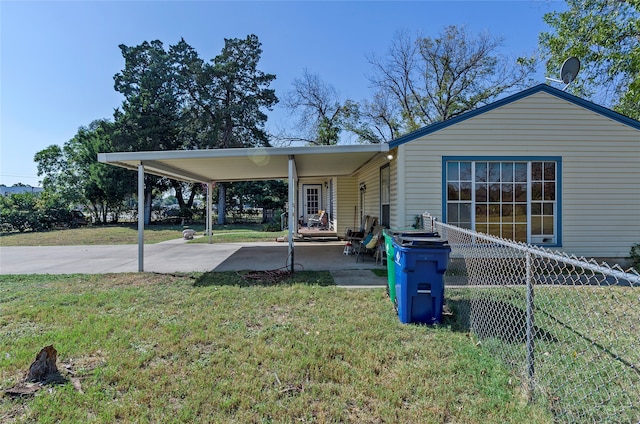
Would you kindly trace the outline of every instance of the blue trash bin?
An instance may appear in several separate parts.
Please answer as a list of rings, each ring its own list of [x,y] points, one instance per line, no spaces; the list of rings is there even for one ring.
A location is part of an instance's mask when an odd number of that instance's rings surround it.
[[[402,323],[420,323],[433,324],[441,322],[444,299],[444,274],[447,268],[451,248],[447,241],[439,237],[410,237],[399,235],[394,237],[395,273],[397,311],[399,319]]]
[[[439,237],[438,232],[426,232],[423,230],[412,229],[384,229],[383,234],[385,241],[385,248],[387,260],[387,272],[388,278],[387,293],[392,303],[396,308],[397,313],[396,290],[395,264],[394,260],[395,254],[393,244],[393,239],[395,236],[410,237]]]

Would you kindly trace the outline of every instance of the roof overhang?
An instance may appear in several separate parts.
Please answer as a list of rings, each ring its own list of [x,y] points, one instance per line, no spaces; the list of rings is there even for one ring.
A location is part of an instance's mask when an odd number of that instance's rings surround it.
[[[192,182],[221,182],[284,179],[288,178],[288,160],[293,157],[298,178],[338,176],[347,176],[352,175],[373,159],[389,150],[388,143],[377,144],[278,148],[274,147],[262,148],[241,148],[219,149],[99,153],[97,161],[134,170],[143,164],[145,172],[178,180]]]

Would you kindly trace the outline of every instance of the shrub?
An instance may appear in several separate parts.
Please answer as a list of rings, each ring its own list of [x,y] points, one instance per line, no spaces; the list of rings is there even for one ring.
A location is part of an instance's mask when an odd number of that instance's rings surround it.
[[[280,210],[276,210],[271,219],[266,223],[262,226],[263,231],[268,232],[278,232],[282,230],[281,228],[281,224],[280,217],[282,213],[282,211]]]
[[[50,229],[56,226],[65,225],[69,225],[69,209],[61,203],[59,199],[51,196],[43,196],[31,193],[19,193],[0,198],[0,226],[3,232],[20,231],[18,232],[33,231],[42,231]]]
[[[631,247],[630,252],[631,265],[637,270],[640,271],[640,243],[636,243]]]

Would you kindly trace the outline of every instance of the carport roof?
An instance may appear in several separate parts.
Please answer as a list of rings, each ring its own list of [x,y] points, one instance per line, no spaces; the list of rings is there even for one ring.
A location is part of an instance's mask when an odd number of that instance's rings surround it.
[[[147,173],[190,182],[221,182],[276,179],[288,179],[288,159],[293,156],[296,166],[297,178],[313,177],[342,176],[350,176],[378,155],[389,150],[388,143],[380,144],[327,146],[299,147],[240,148],[220,149],[130,152],[98,153],[98,161],[109,164],[135,170],[142,164]]]

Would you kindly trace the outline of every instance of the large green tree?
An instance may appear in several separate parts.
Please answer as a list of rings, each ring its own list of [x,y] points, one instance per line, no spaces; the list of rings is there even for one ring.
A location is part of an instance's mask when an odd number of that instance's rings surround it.
[[[374,142],[387,141],[432,123],[449,119],[493,101],[508,93],[530,85],[530,77],[534,70],[534,60],[525,58],[510,59],[500,54],[503,39],[484,32],[473,36],[462,26],[447,26],[435,37],[426,37],[419,34],[414,37],[405,32],[397,33],[384,57],[373,56],[368,59],[374,70],[369,80],[376,91],[372,99],[361,106],[360,118],[366,129],[359,134],[365,138],[370,136]]]
[[[235,182],[228,185],[227,194],[230,197],[232,206],[242,212],[245,204],[249,204],[263,210],[263,222],[267,221],[267,210],[284,209],[285,204],[288,196],[288,186],[286,181],[278,180],[267,180],[263,181],[257,181]]]
[[[116,113],[116,122],[119,127],[123,150],[154,150],[219,148],[269,146],[269,141],[264,126],[268,117],[263,109],[272,107],[277,101],[274,90],[268,88],[275,75],[265,73],[257,69],[262,50],[257,36],[251,34],[244,39],[226,39],[222,52],[209,62],[202,60],[194,49],[183,40],[165,50],[160,41],[147,42],[135,47],[121,46],[126,65],[124,70],[115,76],[115,88],[126,96],[122,109]],[[190,205],[183,200],[183,194],[193,195],[199,186],[187,187],[178,182],[145,177],[146,201],[150,206],[154,190],[163,190],[166,184],[172,184],[181,207]],[[226,200],[225,184],[218,184],[220,204]],[[223,223],[225,215],[220,213],[218,222]],[[225,211],[227,205],[219,204],[219,210]]]
[[[34,156],[34,162],[36,163],[38,176],[42,177],[42,185],[45,191],[51,193],[55,193],[63,199],[69,205],[85,204],[85,202],[80,185],[80,179],[76,172],[75,165],[69,161],[63,149],[60,145],[51,145],[46,148],[37,152]]]
[[[540,34],[539,40],[543,53],[547,58],[547,72],[549,76],[557,78],[560,67],[564,60],[573,55],[580,59],[582,68],[576,80],[568,89],[576,94],[583,95],[635,119],[640,119],[640,1],[636,0],[623,1],[619,0],[566,0],[567,8],[561,12],[552,12],[545,14],[544,20],[554,30]]]
[[[222,52],[209,62],[203,61],[194,49],[183,40],[169,49],[179,91],[182,118],[181,127],[181,140],[183,148],[194,149],[269,146],[269,139],[264,127],[267,120],[265,109],[269,109],[278,101],[273,89],[269,88],[270,83],[275,79],[275,75],[265,73],[257,68],[262,53],[261,44],[256,35],[250,35],[243,39],[226,39]]]
[[[121,110],[117,110],[114,114],[117,126],[116,138],[122,151],[165,150],[203,148],[207,146],[197,142],[197,135],[191,131],[191,123],[188,118],[189,110],[187,90],[190,84],[195,84],[195,78],[185,78],[180,71],[193,59],[176,53],[177,48],[188,49],[198,61],[197,53],[183,40],[176,46],[171,46],[166,51],[162,42],[157,40],[132,47],[120,45],[125,62],[125,68],[114,77],[116,90],[124,94],[125,98]],[[152,199],[157,194],[161,194],[171,187],[175,190],[177,200],[183,215],[189,215],[196,194],[202,192],[199,184],[191,184],[145,174],[145,224],[150,222]]]
[[[125,68],[114,76],[114,88],[125,97],[120,109],[115,111],[114,116],[116,127],[114,138],[121,151],[172,150],[178,148],[178,136],[180,125],[180,99],[176,77],[169,53],[165,51],[162,42],[156,40],[131,47],[124,45],[119,45],[125,61]],[[144,195],[145,209],[144,223],[149,224],[151,215],[151,206],[154,195],[165,191],[172,185],[168,179],[146,174]]]
[[[187,100],[186,117],[186,126],[194,137],[192,141],[194,146],[200,148],[227,148],[269,146],[268,136],[264,128],[267,118],[264,109],[271,109],[278,101],[274,90],[269,87],[275,76],[259,70],[258,65],[262,52],[261,44],[256,35],[250,35],[243,39],[225,39],[225,44],[221,52],[208,64],[199,59],[193,50],[183,40],[171,50],[180,59],[176,61],[179,65],[180,85],[184,90],[184,95]],[[217,184],[218,194],[218,223],[223,225],[226,219],[227,184]]]
[[[104,120],[96,120],[87,127],[81,127],[73,138],[69,140],[62,146],[52,145],[36,153],[33,160],[37,163],[38,175],[43,177],[43,186],[45,190],[45,199],[56,199],[70,207],[82,204],[93,214],[95,222],[107,222],[108,217],[115,221],[122,210],[124,200],[135,192],[135,182],[130,171],[97,162],[97,153],[102,152],[111,152],[115,150],[112,138],[114,127],[114,123]]]
[[[106,120],[96,120],[87,127],[81,127],[75,136],[64,145],[64,151],[68,163],[73,164],[74,172],[79,178],[82,183],[81,192],[89,209],[94,216],[94,221],[106,223],[110,220],[116,223],[126,207],[125,200],[133,195],[136,191],[134,172],[98,162],[97,155],[102,152],[114,152],[117,147],[113,139],[116,124]]]

